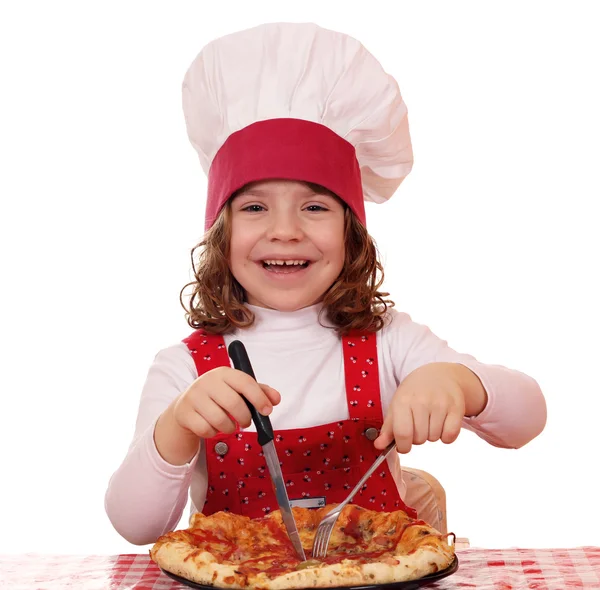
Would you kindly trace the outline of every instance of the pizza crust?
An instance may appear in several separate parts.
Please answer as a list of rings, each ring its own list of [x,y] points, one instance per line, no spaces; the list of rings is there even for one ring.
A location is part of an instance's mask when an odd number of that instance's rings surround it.
[[[286,590],[304,588],[321,588],[392,583],[417,579],[432,573],[432,565],[435,564],[433,571],[440,571],[446,568],[446,558],[433,550],[424,550],[410,556],[400,556],[398,565],[389,565],[385,563],[369,563],[361,565],[357,565],[350,560],[343,561],[339,564],[325,565],[315,568],[309,568],[283,575],[269,581],[266,587],[272,590]]]
[[[190,549],[188,545],[181,542],[165,543],[152,555],[152,559],[163,569],[176,575],[200,584],[211,585],[227,588],[243,588],[239,584],[239,577],[235,570],[235,566],[219,563],[211,553],[202,552],[190,558]]]

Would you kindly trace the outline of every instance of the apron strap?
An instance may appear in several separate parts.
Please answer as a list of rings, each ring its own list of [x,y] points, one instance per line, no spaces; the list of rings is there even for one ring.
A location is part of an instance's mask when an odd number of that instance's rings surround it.
[[[223,337],[220,335],[207,334],[204,330],[197,330],[183,340],[189,349],[195,364],[199,376],[215,368],[223,366],[231,366]]]
[[[383,423],[383,415],[381,403],[377,349],[377,337],[375,333],[363,333],[355,332],[342,337],[343,345],[344,366],[346,385],[346,393],[350,419],[365,419]]]

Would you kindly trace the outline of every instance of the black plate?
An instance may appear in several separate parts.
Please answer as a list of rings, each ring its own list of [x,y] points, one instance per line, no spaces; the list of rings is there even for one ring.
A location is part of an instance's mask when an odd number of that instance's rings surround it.
[[[333,587],[328,588],[327,590],[414,590],[440,580],[454,573],[458,570],[458,559],[456,555],[449,567],[444,570],[431,574],[419,579],[407,581],[382,584],[355,586]],[[189,587],[202,590],[214,590],[221,587],[210,585],[205,585],[193,582],[176,575],[161,568],[161,570],[165,575],[182,584]]]

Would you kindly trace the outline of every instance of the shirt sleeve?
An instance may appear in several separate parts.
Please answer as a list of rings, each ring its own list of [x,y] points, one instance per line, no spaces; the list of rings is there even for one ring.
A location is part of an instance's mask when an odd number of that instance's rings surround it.
[[[179,466],[170,465],[160,456],[154,442],[154,429],[157,419],[173,400],[190,386],[196,377],[196,370],[184,344],[165,349],[157,354],[150,368],[142,391],[133,440],[123,461],[111,478],[105,496],[105,510],[111,522],[118,533],[131,543],[138,545],[154,543],[159,536],[174,528],[178,524],[187,503],[187,495],[193,471],[198,459],[198,454],[187,464]]]
[[[394,376],[398,385],[414,370],[426,364],[436,362],[447,362],[460,363],[477,375],[487,392],[488,400],[486,407],[478,416],[463,418],[463,427],[475,433],[493,446],[516,449],[526,444],[540,434],[545,427],[547,412],[545,399],[537,382],[531,377],[521,372],[498,365],[484,364],[470,355],[458,352],[449,347],[447,342],[438,337],[426,326],[413,322],[408,314],[393,311],[390,324],[384,328],[394,370]]]

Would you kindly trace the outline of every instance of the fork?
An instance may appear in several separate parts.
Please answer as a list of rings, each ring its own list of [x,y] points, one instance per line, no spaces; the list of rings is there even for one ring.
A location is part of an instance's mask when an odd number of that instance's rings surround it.
[[[386,458],[391,451],[395,448],[396,443],[393,440],[382,452],[377,458],[369,469],[342,503],[325,515],[318,526],[313,543],[312,554],[313,559],[324,558],[326,555],[332,531],[334,526],[337,521],[342,510],[352,499],[366,481]]]

